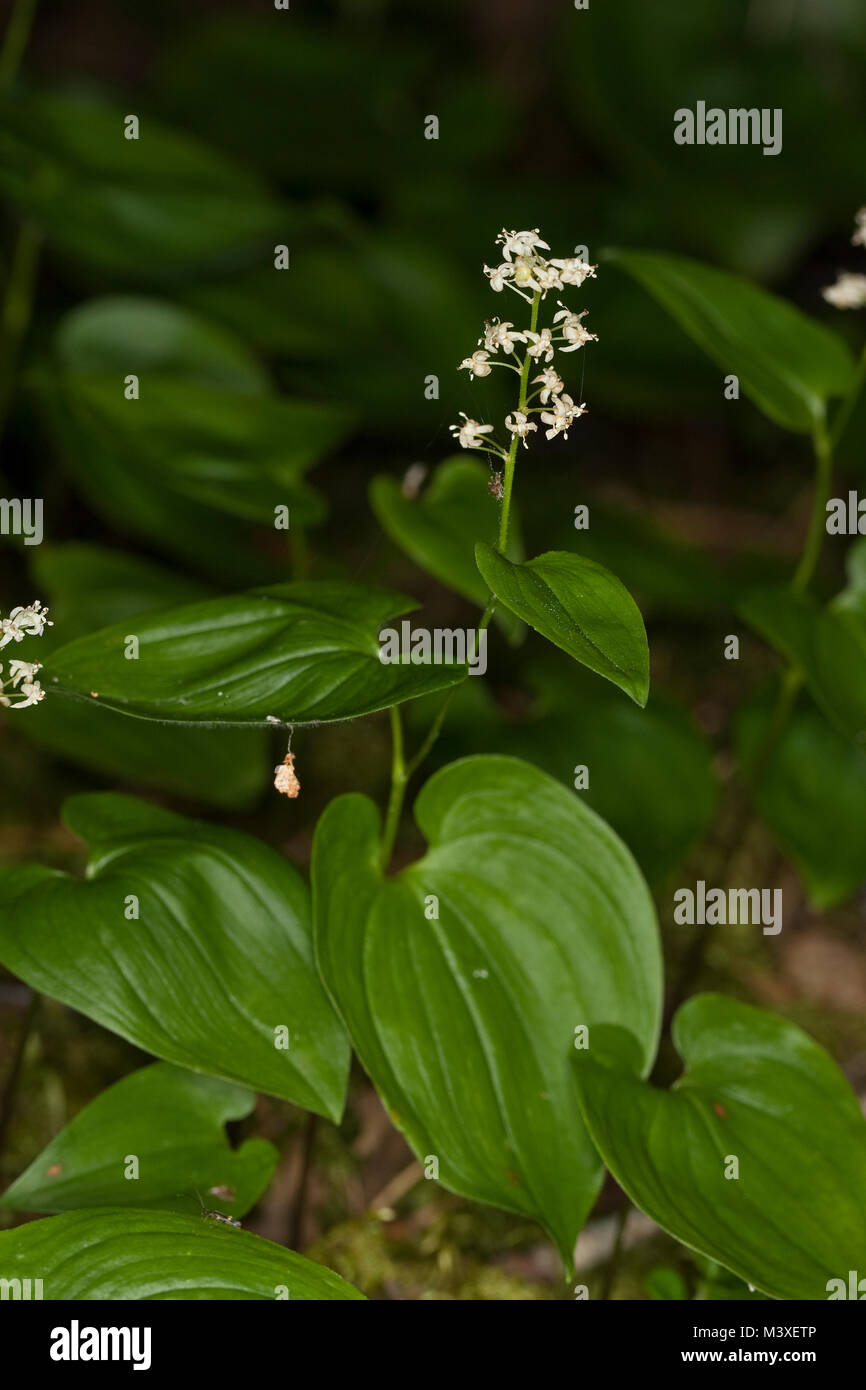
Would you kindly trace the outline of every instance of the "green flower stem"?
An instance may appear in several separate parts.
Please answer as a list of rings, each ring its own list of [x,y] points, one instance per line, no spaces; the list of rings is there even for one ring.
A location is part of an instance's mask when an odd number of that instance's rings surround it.
[[[811,517],[806,541],[799,564],[792,580],[791,586],[794,592],[803,592],[811,582],[819,557],[826,529],[826,506],[829,495],[833,460],[833,441],[822,416],[816,425],[813,434],[813,442],[816,463],[814,491]]]
[[[381,848],[381,865],[383,872],[387,867],[392,854],[402,810],[408,776],[405,762],[402,723],[399,706],[394,705],[389,710],[392,735],[392,762],[391,785]]]
[[[515,432],[512,438],[505,465],[504,488],[499,530],[498,549],[503,555],[506,551],[517,450],[520,442],[519,437]],[[527,351],[520,373],[520,390],[517,411],[526,412],[529,378],[529,374],[533,360]],[[537,332],[537,327],[541,296],[537,291],[532,300],[530,331]]]
[[[458,687],[454,686],[448,692],[421,746],[408,764],[406,771],[407,782],[426,759],[436,742],[455,694]],[[495,600],[491,597],[484,611],[477,630],[470,655],[470,665],[477,653],[477,636],[488,628],[495,608]]]
[[[6,30],[0,54],[0,88],[4,88],[12,84],[17,76],[27,45],[35,16],[38,0],[16,0]]]
[[[866,346],[859,357],[857,372],[852,388],[840,406],[833,424],[831,435],[831,442],[834,449],[838,446],[846,431],[866,383]]]
[[[427,734],[417,752],[407,764],[404,753],[402,725],[398,707],[390,709],[392,732],[392,768],[391,785],[381,849],[381,864],[384,871],[390,861],[402,812],[407,783],[430,753],[438,738],[457,688],[453,686],[447,694]],[[505,474],[497,550],[504,554],[507,546],[517,450],[520,442],[518,434],[514,434],[505,462]],[[517,410],[524,413],[527,409],[529,378],[533,360],[527,351],[520,369],[520,386]],[[496,598],[490,594],[475,636],[469,660],[471,664],[477,654],[478,638],[489,626],[495,608]],[[536,292],[532,300],[530,331],[537,332],[541,295]]]

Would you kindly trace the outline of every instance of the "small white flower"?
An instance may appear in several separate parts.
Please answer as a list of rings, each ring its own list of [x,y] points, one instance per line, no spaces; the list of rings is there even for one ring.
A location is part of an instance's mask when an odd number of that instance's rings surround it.
[[[563,283],[580,287],[586,278],[596,278],[597,265],[591,265],[576,257],[563,259],[551,259],[551,265],[558,268]]]
[[[554,323],[558,325],[566,341],[569,345],[561,349],[565,353],[576,351],[588,341],[598,341],[598,336],[590,333],[583,326],[581,321],[586,315],[587,311],[576,314],[569,310],[565,306],[561,306],[560,311],[554,317]]]
[[[855,216],[856,227],[854,234],[851,239],[852,244],[866,247],[866,207],[858,210]]]
[[[477,377],[483,378],[491,374],[491,367],[488,360],[489,352],[482,350],[476,350],[472,355],[461,362],[459,369],[469,369],[471,379]]]
[[[48,609],[44,609],[38,600],[31,605],[15,607],[7,619],[0,619],[0,650],[11,641],[21,642],[26,636],[41,636],[46,626],[53,626],[48,620]]]
[[[551,396],[561,394],[564,390],[564,383],[554,368],[548,366],[541,374],[533,379],[533,384],[541,383],[540,399],[543,404],[547,404]]]
[[[509,321],[500,322],[497,318],[486,323],[483,339],[479,339],[479,344],[482,340],[488,353],[495,353],[502,349],[507,352],[513,352],[515,342],[525,342],[525,334],[514,330],[514,325]]]
[[[506,416],[505,425],[512,434],[517,436],[523,441],[524,447],[528,447],[526,436],[530,433],[537,430],[537,425],[529,420],[526,414],[520,411],[515,411],[513,415]]]
[[[542,292],[543,287],[537,275],[542,268],[532,256],[521,256],[514,262],[513,271],[513,286],[530,289],[534,292]]]
[[[40,663],[30,663],[19,661],[10,662],[8,682],[2,680],[2,665],[0,665],[0,706],[15,709],[23,709],[39,703],[45,696],[40,684],[35,678],[36,674],[41,668]],[[6,685],[10,685],[16,699],[14,704],[6,690]]]
[[[550,328],[543,328],[540,333],[527,330],[526,338],[530,345],[527,350],[529,356],[537,360],[551,361],[554,354],[554,347]]]
[[[460,412],[465,423],[461,426],[457,424],[450,426],[450,431],[463,449],[479,449],[485,447],[484,435],[493,431],[493,425],[483,425],[478,422],[467,417],[464,412]]]
[[[553,263],[537,263],[534,269],[534,277],[544,296],[551,289],[560,290],[564,289],[564,283]]]
[[[823,298],[834,307],[838,309],[856,309],[866,306],[866,275],[841,272],[838,276],[836,283],[822,290]]]
[[[485,264],[483,268],[484,272],[490,279],[491,288],[497,292],[501,292],[504,288],[506,283],[514,274],[514,266],[509,263],[504,263],[499,266],[494,268],[490,267]]]
[[[552,412],[542,412],[541,417],[542,422],[550,426],[546,432],[546,437],[549,441],[561,433],[567,439],[569,429],[577,418],[586,412],[585,403],[577,407],[572,398],[566,394],[554,396],[551,403],[553,407]]]
[[[505,260],[510,262],[513,255],[519,258],[532,257],[535,248],[550,249],[547,243],[540,239],[539,228],[528,231],[508,231],[504,228],[496,239],[496,243],[503,245],[503,253]]]

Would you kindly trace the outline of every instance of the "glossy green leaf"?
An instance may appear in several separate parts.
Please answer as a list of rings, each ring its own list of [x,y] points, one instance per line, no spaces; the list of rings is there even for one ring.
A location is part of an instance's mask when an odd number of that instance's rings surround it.
[[[451,1191],[535,1218],[547,1229],[570,1265],[574,1242],[600,1187],[601,1170],[576,1108],[568,1058],[579,1026],[605,1021],[633,1027],[640,1038],[641,1066],[648,1070],[655,1050],[661,1002],[661,967],[655,915],[649,893],[627,849],[603,822],[545,774],[515,759],[476,756],[451,765],[431,778],[416,801],[416,819],[429,847],[424,857],[391,879],[380,872],[379,814],[372,802],[360,795],[341,796],[327,808],[316,830],[312,870],[317,961],[324,981],[389,1112],[420,1158],[437,1157],[439,1180]]]
[[[40,1220],[0,1233],[0,1279],[42,1279],[44,1300],[105,1301],[181,1299],[185,1301],[216,1300],[252,1300],[325,1301],[359,1299],[364,1296],[332,1271],[259,1236],[204,1218],[165,1212],[110,1207],[72,1212]]]
[[[268,737],[263,730],[237,728],[213,730],[189,726],[160,725],[138,721],[88,701],[45,699],[13,727],[16,734],[48,749],[62,759],[132,783],[154,786],[219,806],[248,808],[266,785],[273,758],[268,758]],[[33,647],[33,655],[44,663],[52,651],[79,636],[144,612],[208,596],[209,587],[122,551],[73,542],[59,546],[39,546],[32,564],[36,592],[49,603],[54,624]]]
[[[475,542],[481,538],[493,544],[498,536],[499,508],[488,490],[489,470],[476,460],[461,455],[446,460],[438,466],[429,484],[418,497],[407,496],[396,478],[381,474],[372,480],[369,499],[379,522],[391,539],[423,569],[444,584],[483,609],[488,601],[488,588],[475,563]],[[522,546],[516,526],[512,525],[508,554],[514,561],[522,558]],[[506,608],[496,611],[507,631],[513,633],[520,626]]]
[[[383,590],[321,581],[277,586],[143,616],[134,624],[140,655],[135,661],[124,658],[130,623],[116,625],[65,646],[46,664],[44,678],[52,692],[88,698],[93,689],[106,707],[142,718],[194,724],[309,724],[355,718],[460,682],[467,675],[465,666],[385,663],[380,658],[379,630],[391,620],[418,606],[410,600]]]
[[[297,215],[277,202],[254,176],[197,140],[171,130],[142,113],[138,139],[125,139],[125,110],[95,101],[17,91],[0,102],[0,191],[31,218],[64,254],[110,275],[136,283],[166,282],[185,274],[203,275],[247,247],[272,258],[274,242],[298,225]]]
[[[717,995],[701,995],[684,1004],[674,1020],[673,1037],[686,1069],[671,1091],[660,1091],[638,1079],[635,1062],[641,1053],[634,1036],[621,1029],[591,1030],[589,1049],[574,1054],[582,1113],[604,1162],[635,1204],[678,1240],[720,1263],[763,1292],[780,1299],[827,1299],[827,1282],[860,1267],[866,1244],[866,1126],[854,1093],[829,1055],[797,1027],[772,1014]],[[738,1159],[739,1177],[725,1177],[731,1159]]]
[[[64,1002],[160,1058],[281,1096],[336,1121],[342,1112],[349,1061],[346,1039],[313,968],[306,886],[291,863],[256,838],[178,816],[132,798],[108,793],[72,797],[64,807],[64,824],[91,847],[86,880],[35,865],[13,867],[0,871],[0,961],[35,989]]]
[[[269,1183],[279,1155],[273,1145],[262,1139],[248,1139],[237,1150],[229,1147],[224,1128],[226,1121],[246,1118],[255,1106],[253,1091],[164,1062],[142,1068],[109,1087],[79,1113],[0,1198],[0,1208],[56,1213],[84,1207],[129,1205],[200,1211],[196,1189],[206,1207],[240,1218],[253,1206]],[[138,1160],[137,1176],[127,1177],[130,1156]],[[231,1197],[210,1192],[213,1187],[231,1189]]]
[[[765,414],[782,427],[808,433],[825,412],[828,399],[846,394],[853,382],[854,362],[843,340],[787,302],[734,274],[685,258],[658,253],[615,250],[606,257],[637,280],[725,373],[738,376],[741,388]]]
[[[764,763],[755,793],[756,805],[784,852],[790,856],[804,880],[811,900],[818,908],[833,907],[850,897],[866,880],[866,751],[846,740],[810,702],[803,702],[789,717]],[[750,703],[738,716],[736,729],[739,754],[749,768],[771,725],[773,703],[766,699]]]
[[[515,564],[481,541],[476,547],[476,560],[482,576],[498,599],[520,618],[583,665],[616,684],[641,706],[646,704],[649,688],[649,653],[643,619],[628,591],[614,575],[593,561],[567,552],[549,552],[522,564]]]

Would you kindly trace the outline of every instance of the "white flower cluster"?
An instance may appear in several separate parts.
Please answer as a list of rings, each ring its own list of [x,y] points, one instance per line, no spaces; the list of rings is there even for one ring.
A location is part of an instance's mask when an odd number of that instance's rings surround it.
[[[822,290],[823,299],[839,310],[858,309],[866,306],[866,275],[843,271],[838,273],[836,283]],[[852,244],[866,247],[866,207],[859,209],[855,216],[855,230],[851,240]]]
[[[573,312],[559,300],[550,326],[539,328],[537,322],[541,305],[549,291],[582,285],[587,278],[595,278],[596,267],[579,258],[547,259],[540,252],[549,248],[537,229],[526,231],[502,231],[497,238],[504,260],[496,267],[483,266],[494,292],[511,289],[532,307],[531,325],[518,330],[511,320],[489,320],[476,350],[459,364],[473,377],[487,377],[496,366],[516,372],[520,379],[520,398],[517,409],[506,417],[504,424],[511,437],[511,449],[519,442],[528,447],[528,436],[540,427],[531,417],[537,414],[549,440],[561,434],[567,439],[570,426],[587,410],[585,404],[576,405],[552,363],[556,352],[571,353],[598,338],[582,325],[587,311]],[[462,448],[482,451],[507,460],[511,451],[493,439],[494,425],[482,424],[461,412],[462,422],[451,426],[451,433]],[[533,365],[543,368],[539,375],[528,377]]]
[[[45,696],[36,675],[41,668],[41,664],[14,660],[9,663],[8,673],[4,679],[2,662],[0,665],[0,706],[15,709],[22,709],[38,704]],[[0,618],[0,650],[12,642],[19,642],[28,636],[42,636],[46,626],[54,625],[48,620],[48,611],[36,600],[31,606],[14,608],[8,618]]]

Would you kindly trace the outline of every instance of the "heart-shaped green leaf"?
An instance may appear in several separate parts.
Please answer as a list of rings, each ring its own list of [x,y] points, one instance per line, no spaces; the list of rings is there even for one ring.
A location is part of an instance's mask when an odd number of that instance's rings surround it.
[[[126,1208],[103,1208],[79,1211],[35,1221],[0,1234],[0,1280],[42,1280],[41,1296],[46,1300],[105,1301],[166,1299],[199,1300],[252,1300],[325,1301],[362,1299],[360,1292],[330,1270],[250,1232],[232,1228],[208,1218]]]
[[[765,1293],[780,1299],[826,1299],[831,1278],[848,1279],[849,1269],[862,1269],[866,1242],[866,1124],[850,1086],[827,1053],[797,1027],[772,1014],[718,995],[701,995],[685,1004],[675,1018],[672,1036],[686,1068],[671,1092],[656,1090],[636,1076],[637,1039],[620,1029],[591,1029],[588,1050],[574,1054],[582,1112],[600,1154],[618,1182],[641,1209],[683,1243],[711,1257]]]
[[[530,626],[582,664],[617,685],[644,707],[649,692],[649,652],[643,618],[630,594],[615,576],[594,561],[565,552],[549,552],[522,564],[515,564],[481,541],[476,545],[476,561],[480,572],[496,597]]]
[[[60,1000],[161,1058],[279,1095],[336,1121],[342,1112],[349,1061],[347,1041],[313,968],[306,886],[291,864],[257,838],[187,819],[123,795],[97,794],[74,797],[64,805],[65,825],[89,844],[91,853],[85,882],[37,865],[13,867],[0,872],[0,961],[35,989]]]
[[[824,415],[828,399],[846,394],[854,381],[854,362],[842,338],[786,302],[736,275],[687,259],[658,253],[615,250],[605,257],[634,277],[726,373],[737,376],[742,389],[774,422],[792,431],[809,432]]]
[[[461,682],[467,667],[446,664],[410,665],[382,662],[378,634],[385,622],[419,606],[397,594],[359,586],[321,581],[281,585],[142,616],[80,639],[61,649],[45,666],[44,681],[49,692],[86,697],[94,690],[105,707],[143,718],[191,724],[308,724],[356,718]],[[130,634],[138,638],[138,659],[125,659]]]
[[[126,1205],[198,1210],[197,1190],[205,1206],[239,1218],[253,1206],[270,1181],[278,1156],[275,1147],[263,1139],[247,1139],[238,1150],[230,1149],[224,1130],[225,1122],[246,1117],[252,1111],[256,1097],[249,1089],[164,1062],[142,1068],[108,1088],[78,1114],[4,1193],[0,1205],[6,1209],[45,1212],[71,1211],[81,1207]],[[233,1194],[210,1192],[215,1187]]]
[[[214,729],[139,721],[99,706],[98,701],[45,700],[28,712],[27,720],[16,721],[15,732],[61,757],[128,783],[161,787],[217,806],[248,807],[266,785],[268,736],[262,729]],[[44,662],[51,651],[76,637],[144,612],[209,596],[209,588],[121,550],[71,542],[62,546],[38,546],[32,566],[37,592],[48,601],[54,624],[33,647],[33,656]]]
[[[474,543],[481,538],[493,543],[498,535],[498,508],[488,489],[489,471],[476,460],[461,455],[446,460],[438,466],[428,487],[418,496],[407,496],[396,479],[385,474],[374,477],[370,488],[370,501],[378,520],[391,539],[422,568],[447,586],[482,608],[488,603],[488,588],[475,563]],[[508,555],[516,561],[523,557],[518,529],[512,524]],[[510,634],[521,628],[507,609],[499,608],[496,616]]]
[[[569,1265],[576,1236],[598,1192],[602,1172],[577,1112],[568,1059],[579,1028],[605,1021],[633,1027],[639,1036],[642,1067],[648,1069],[655,1049],[661,1000],[661,969],[655,916],[649,893],[629,853],[610,828],[549,776],[514,758],[475,757],[450,765],[427,782],[416,803],[416,821],[430,844],[425,856],[393,879],[380,874],[379,812],[363,795],[345,795],[329,805],[316,830],[312,868],[317,961],[363,1062],[398,1126],[420,1158],[438,1160],[438,1179],[450,1190],[534,1218],[548,1230]]]

